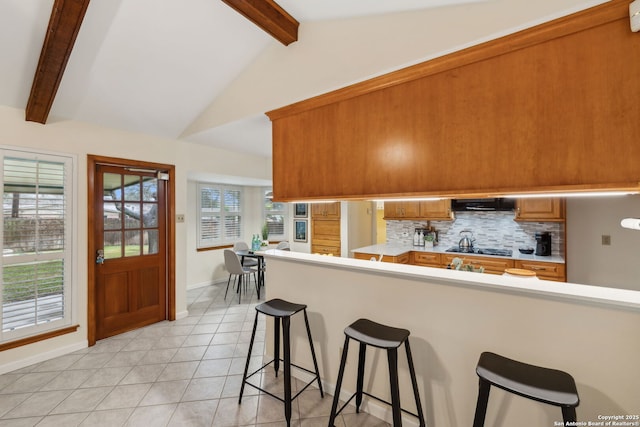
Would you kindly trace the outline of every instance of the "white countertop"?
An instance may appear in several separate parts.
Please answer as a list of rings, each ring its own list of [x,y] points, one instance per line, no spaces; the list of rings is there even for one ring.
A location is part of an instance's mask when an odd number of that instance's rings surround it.
[[[442,253],[463,257],[470,256],[479,256],[495,258],[503,258],[516,260],[546,262],[565,264],[564,258],[558,255],[546,256],[541,256],[522,254],[517,249],[513,250],[512,256],[508,257],[482,254],[466,253],[446,252],[447,247],[437,245],[432,248],[425,249],[425,247],[406,245],[402,245],[387,243],[385,244],[378,244],[355,249],[350,252],[381,254],[388,256],[398,256],[411,251],[421,252]]]
[[[322,265],[328,268],[335,268],[359,271],[365,271],[372,274],[379,274],[402,278],[407,277],[438,282],[444,285],[482,287],[498,292],[520,293],[555,299],[569,300],[575,302],[597,303],[612,306],[618,306],[640,310],[640,291],[613,288],[543,280],[536,278],[523,278],[504,275],[483,274],[438,268],[363,260],[353,258],[335,257],[295,252],[272,250],[265,251],[266,258],[275,257],[290,261]],[[367,248],[379,246],[375,245]]]

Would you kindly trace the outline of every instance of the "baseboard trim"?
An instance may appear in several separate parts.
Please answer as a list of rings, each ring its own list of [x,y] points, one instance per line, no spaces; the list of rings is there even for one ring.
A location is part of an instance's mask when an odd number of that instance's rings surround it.
[[[26,367],[38,363],[42,362],[80,350],[88,347],[88,340],[84,340],[77,343],[71,344],[67,346],[61,347],[18,360],[1,365],[0,366],[0,374],[2,374]]]

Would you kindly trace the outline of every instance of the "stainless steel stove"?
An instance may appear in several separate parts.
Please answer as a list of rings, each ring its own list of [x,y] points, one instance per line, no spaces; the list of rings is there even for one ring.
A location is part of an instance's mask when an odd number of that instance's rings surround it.
[[[509,257],[512,256],[513,251],[509,249],[487,248],[471,248],[464,250],[454,246],[446,250],[446,252],[463,253],[471,253],[480,255],[499,256]]]

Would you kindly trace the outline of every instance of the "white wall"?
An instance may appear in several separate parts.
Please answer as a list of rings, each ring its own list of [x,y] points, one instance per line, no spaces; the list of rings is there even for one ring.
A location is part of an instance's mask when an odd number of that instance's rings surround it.
[[[274,42],[224,90],[184,134],[195,134],[220,125],[260,115],[267,111],[277,108],[448,53],[605,2],[601,0],[493,0],[460,5],[432,8],[401,13],[319,22],[302,22],[299,29],[299,40],[286,47]]]
[[[14,368],[38,361],[37,357],[49,357],[55,353],[86,345],[87,333],[87,241],[87,167],[86,156],[90,154],[170,164],[176,165],[176,213],[186,213],[187,221],[176,225],[176,313],[186,313],[186,289],[191,269],[202,269],[201,265],[209,262],[207,254],[197,254],[187,246],[188,231],[195,226],[191,217],[196,206],[188,202],[187,176],[191,170],[231,175],[241,172],[257,178],[271,180],[271,167],[270,160],[152,136],[109,129],[79,122],[51,120],[45,125],[25,121],[25,111],[0,106],[0,145],[31,148],[76,155],[78,159],[75,172],[78,191],[76,200],[78,220],[75,224],[77,241],[73,275],[77,289],[77,316],[75,320],[80,326],[77,332],[27,346],[0,352],[0,370],[5,366]]]
[[[591,198],[570,198],[567,202],[567,267],[568,281],[578,283],[627,289],[640,290],[640,231],[625,229],[620,226],[621,219],[628,217],[640,218],[640,194],[621,197]],[[611,235],[611,246],[602,246],[601,235]]]
[[[599,415],[637,414],[640,400],[638,357],[640,350],[640,314],[637,296],[625,295],[635,301],[635,309],[581,301],[574,297],[547,296],[510,289],[491,288],[476,282],[463,283],[462,276],[478,282],[510,280],[499,277],[414,266],[388,265],[356,260],[317,258],[313,262],[290,260],[283,257],[268,257],[269,279],[266,298],[279,298],[308,305],[308,314],[324,387],[331,393],[336,382],[345,327],[359,318],[368,318],[377,322],[411,330],[410,342],[426,419],[428,426],[464,427],[472,425],[479,381],[474,369],[482,351],[492,351],[523,362],[563,370],[574,376],[580,397],[577,420],[597,422]],[[495,427],[518,426],[553,426],[555,421],[561,421],[561,409],[514,396],[493,387],[490,397],[486,425]],[[368,348],[365,390],[389,401],[387,356],[379,350]],[[295,317],[292,321],[292,361],[307,368],[312,367],[303,320]],[[399,353],[400,394],[403,406],[410,410],[415,409],[406,367],[406,358],[402,349]],[[355,389],[358,346],[352,341],[343,384],[343,397],[348,397]],[[395,269],[406,274],[370,270],[379,268]],[[347,262],[360,265],[359,269],[337,266]],[[272,335],[267,334],[268,352],[272,351]],[[458,275],[450,282],[445,280],[447,273]],[[368,411],[378,411],[380,405],[370,407]],[[563,284],[577,290],[583,286]]]
[[[347,237],[342,242],[347,246],[342,248],[343,257],[353,257],[351,250],[362,247],[371,245],[375,243],[374,229],[375,217],[375,203],[366,201],[351,201],[342,203],[344,207],[346,204],[346,221],[343,221],[344,234]]]

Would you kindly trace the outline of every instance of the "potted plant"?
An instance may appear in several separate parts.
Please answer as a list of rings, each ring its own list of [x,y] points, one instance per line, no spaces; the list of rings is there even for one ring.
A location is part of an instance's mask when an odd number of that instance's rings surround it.
[[[432,249],[434,245],[434,235],[431,233],[426,233],[425,236],[424,241],[425,239],[425,248],[428,249]]]

